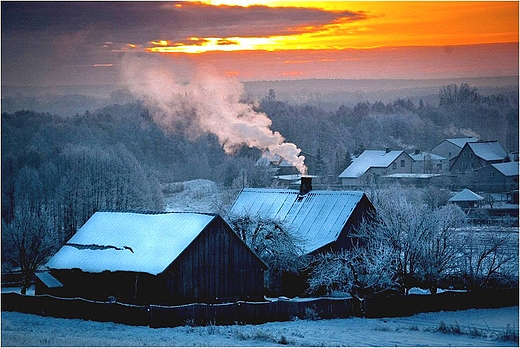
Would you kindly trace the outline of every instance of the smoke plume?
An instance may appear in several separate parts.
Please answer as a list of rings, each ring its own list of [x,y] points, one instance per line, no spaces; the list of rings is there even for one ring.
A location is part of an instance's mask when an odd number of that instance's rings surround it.
[[[168,61],[161,57],[137,56],[125,56],[122,61],[121,77],[123,82],[135,96],[142,99],[155,121],[168,131],[181,131],[194,138],[208,132],[215,134],[226,153],[231,154],[243,145],[269,151],[273,155],[280,155],[296,167],[303,175],[306,171],[304,157],[299,155],[301,151],[295,144],[287,142],[281,134],[270,129],[272,122],[266,114],[254,111],[251,105],[239,102],[244,88],[238,80],[218,76],[210,67],[203,64],[194,64],[187,61]]]

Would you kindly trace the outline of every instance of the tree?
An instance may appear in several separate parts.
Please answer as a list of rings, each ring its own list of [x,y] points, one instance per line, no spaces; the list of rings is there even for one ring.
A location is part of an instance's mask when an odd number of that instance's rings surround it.
[[[460,87],[455,84],[448,85],[440,89],[439,94],[439,105],[444,106],[457,106],[463,103],[469,103],[477,101],[481,98],[479,95],[476,87],[471,87],[466,83],[461,83]]]
[[[247,215],[241,216],[233,216],[228,219],[229,224],[237,234],[269,267],[274,273],[280,274],[284,272],[291,272],[296,273],[301,269],[303,265],[301,257],[303,254],[302,241],[290,234],[288,230],[281,222],[274,219],[256,217]]]
[[[43,264],[50,255],[56,250],[58,243],[57,235],[55,229],[55,221],[45,206],[35,207],[26,202],[23,204],[19,204],[15,210],[15,217],[9,224],[2,222],[2,250],[3,258],[5,258],[14,265],[20,267],[23,283],[21,293],[25,294],[31,283],[38,267]]]
[[[439,281],[448,274],[454,273],[457,268],[457,259],[464,247],[464,243],[460,240],[460,236],[456,229],[461,227],[465,224],[466,216],[459,206],[450,204],[437,209],[432,212],[431,217],[433,221],[433,228],[428,230],[428,233],[421,238],[420,249],[420,256],[418,262],[417,278],[427,286],[432,294],[436,293]]]
[[[375,241],[361,247],[355,247],[351,250],[338,252],[332,252],[318,255],[312,262],[310,275],[308,280],[309,288],[309,292],[315,292],[322,288],[329,294],[335,291],[348,292],[356,302],[361,314],[366,313],[365,302],[367,297],[374,296],[389,291],[394,291],[398,289],[399,285],[396,278],[395,260],[396,258],[391,249],[379,241]]]
[[[465,248],[463,249],[459,267],[466,285],[469,290],[474,290],[490,286],[494,279],[499,281],[512,279],[516,278],[516,284],[518,281],[518,251],[511,250],[511,246],[518,243],[509,239],[512,237],[507,233],[502,233],[498,231],[468,231],[464,242]]]
[[[395,257],[394,261],[396,278],[400,282],[402,291],[406,294],[409,289],[422,283],[434,292],[440,279],[456,267],[456,258],[460,253],[462,244],[453,228],[462,226],[465,221],[465,214],[458,207],[451,205],[433,209],[424,204],[416,197],[407,197],[407,191],[400,189],[390,189],[392,190],[374,192],[372,200],[377,212],[373,219],[364,221],[360,225],[356,233],[360,237],[372,243],[377,242],[389,249]]]

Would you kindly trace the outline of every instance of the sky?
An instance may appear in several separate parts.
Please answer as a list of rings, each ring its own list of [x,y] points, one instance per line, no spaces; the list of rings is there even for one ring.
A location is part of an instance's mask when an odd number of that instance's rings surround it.
[[[216,74],[244,81],[327,78],[364,79],[428,79],[452,77],[518,76],[518,23],[519,9],[517,1],[491,2],[448,1],[430,2],[360,1],[356,2],[262,1],[250,1],[95,2],[2,2],[2,20],[1,73],[3,86],[39,86],[119,84],[128,58],[157,60],[187,74],[194,66],[204,66]]]

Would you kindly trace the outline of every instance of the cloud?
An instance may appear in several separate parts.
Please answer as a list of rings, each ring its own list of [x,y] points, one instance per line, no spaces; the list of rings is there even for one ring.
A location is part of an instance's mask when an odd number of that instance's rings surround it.
[[[334,12],[311,8],[252,6],[247,7],[222,5],[216,6],[195,2],[143,2],[2,2],[2,32],[6,35],[17,33],[31,33],[51,39],[60,35],[72,36],[81,31],[89,31],[88,41],[102,45],[107,42],[122,46],[128,43],[145,46],[152,41],[165,40],[181,43],[191,37],[262,37],[293,34],[299,31],[321,27],[339,20],[360,20],[366,17],[363,12],[339,11]]]

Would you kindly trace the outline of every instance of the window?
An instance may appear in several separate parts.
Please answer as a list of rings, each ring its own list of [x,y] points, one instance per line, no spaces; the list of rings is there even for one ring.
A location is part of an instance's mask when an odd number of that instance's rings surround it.
[[[472,161],[470,164],[470,168],[474,168],[474,164]]]
[[[401,167],[405,167],[406,163],[405,165],[405,160],[401,160]]]
[[[395,161],[392,165],[392,169],[396,170],[395,169],[397,168],[397,165]]]
[[[467,162],[463,162],[462,164],[462,168],[465,169],[469,168],[468,167],[468,163]]]

